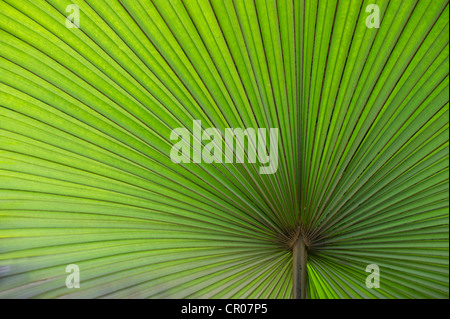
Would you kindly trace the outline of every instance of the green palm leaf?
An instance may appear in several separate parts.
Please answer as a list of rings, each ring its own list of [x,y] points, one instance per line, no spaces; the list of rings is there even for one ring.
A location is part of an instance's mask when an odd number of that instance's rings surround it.
[[[448,0],[389,1],[221,0],[27,1],[1,0],[0,13],[0,298],[292,298],[295,294],[293,250],[306,246],[307,270],[300,280],[309,298],[449,298],[448,260],[449,12]],[[170,135],[174,128],[186,128],[192,133],[194,120],[201,121],[202,128],[279,128],[278,169],[275,174],[259,174],[260,163],[174,163],[169,156],[173,145]],[[82,285],[77,289],[66,288],[66,265],[79,265]],[[381,28],[368,28],[366,7],[373,3],[380,7]],[[380,266],[380,288],[366,287],[366,265]],[[66,27],[67,6],[75,3],[80,10],[80,27]],[[193,140],[193,155],[208,143]]]

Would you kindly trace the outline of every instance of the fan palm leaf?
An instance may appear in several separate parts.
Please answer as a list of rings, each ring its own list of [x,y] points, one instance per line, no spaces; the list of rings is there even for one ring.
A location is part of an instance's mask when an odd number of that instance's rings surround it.
[[[297,297],[324,298],[449,298],[448,264],[449,4],[444,0],[389,1],[385,0],[260,0],[44,1],[0,0],[0,298],[286,298]],[[275,174],[260,174],[260,162],[175,163],[170,157],[173,129],[184,128],[194,135],[194,122],[205,128],[275,128],[279,131],[278,168]],[[80,268],[81,288],[66,288],[67,266],[74,264]],[[380,268],[380,288],[366,287],[367,266],[373,264]],[[380,28],[368,28],[366,7],[374,3],[379,7]],[[79,9],[79,26],[66,22],[72,4]],[[207,141],[192,139],[192,156],[200,154]]]

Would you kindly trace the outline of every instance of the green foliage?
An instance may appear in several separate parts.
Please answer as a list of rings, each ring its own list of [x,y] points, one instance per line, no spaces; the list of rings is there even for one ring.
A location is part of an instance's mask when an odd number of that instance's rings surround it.
[[[448,216],[449,66],[449,4],[444,0],[389,1],[335,0],[231,0],[73,1],[80,9],[80,28],[66,28],[67,7],[71,0],[34,1],[0,0],[0,298],[290,298],[292,293],[292,253],[289,246],[300,230],[308,244],[308,291],[310,298],[449,298]],[[280,128],[278,173],[261,176],[257,164],[174,164],[170,159],[172,128],[192,128],[192,120],[201,120],[203,128]],[[81,289],[68,289],[65,285],[67,264],[77,264],[81,271]],[[365,7],[374,2],[380,7],[381,28],[367,28]],[[365,284],[367,264],[380,266],[380,288],[368,289]]]

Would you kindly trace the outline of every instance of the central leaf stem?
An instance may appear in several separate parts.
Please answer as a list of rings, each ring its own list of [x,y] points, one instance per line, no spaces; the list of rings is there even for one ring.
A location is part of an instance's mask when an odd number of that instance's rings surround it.
[[[306,277],[307,265],[307,250],[301,234],[300,234],[296,242],[293,247],[293,299],[306,299],[307,291]]]

